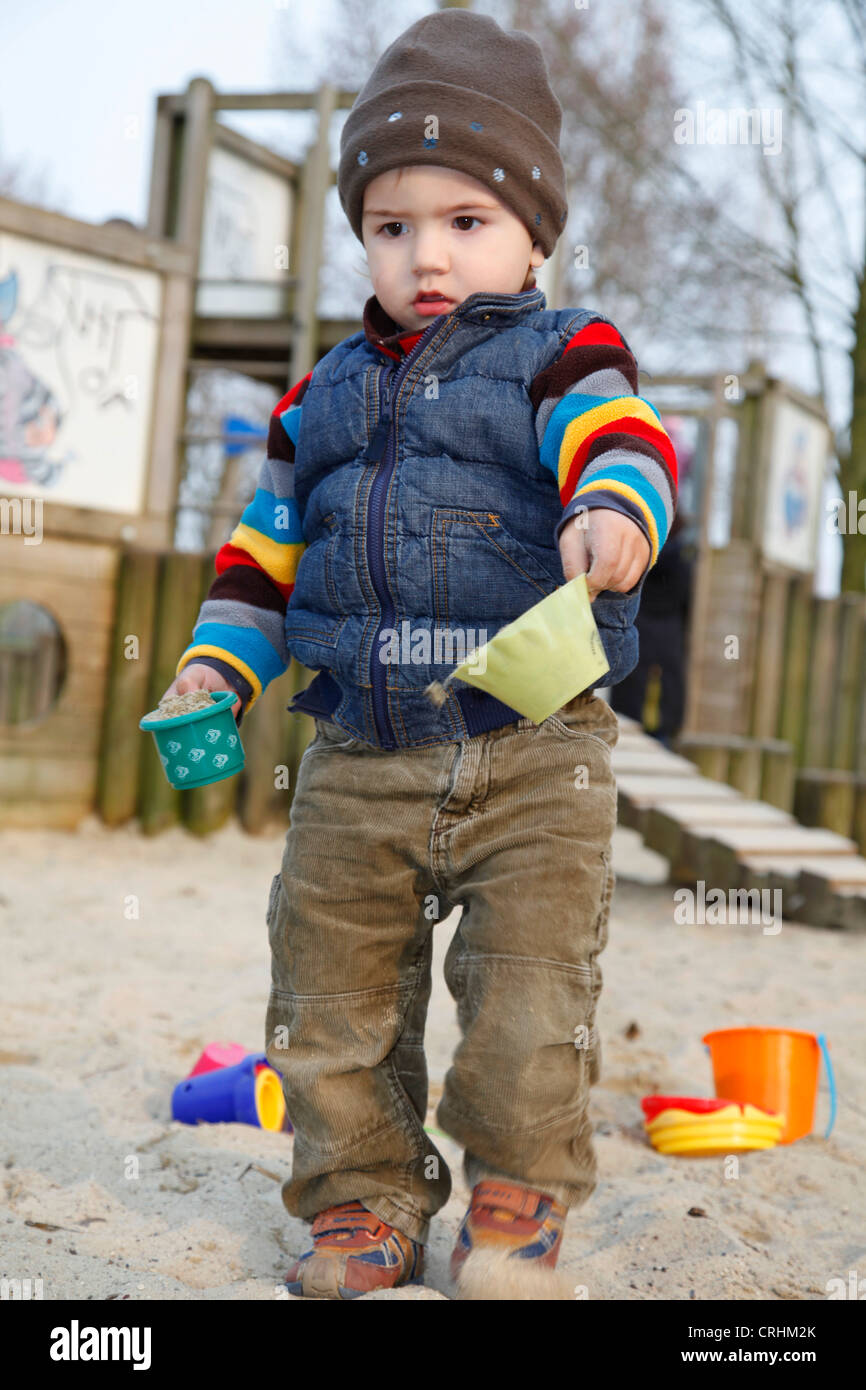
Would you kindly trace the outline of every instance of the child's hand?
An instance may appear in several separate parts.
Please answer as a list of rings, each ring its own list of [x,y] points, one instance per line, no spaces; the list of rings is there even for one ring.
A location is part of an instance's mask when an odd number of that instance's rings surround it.
[[[192,662],[184,668],[180,675],[170,685],[162,698],[182,694],[201,689],[209,691],[233,691],[234,687],[217,671],[209,666]],[[241,709],[241,701],[239,695],[232,707],[232,712],[236,719]]]
[[[644,571],[651,555],[649,543],[636,523],[619,512],[608,508],[593,508],[579,513],[564,527],[559,539],[559,549],[566,582],[585,572],[591,603],[601,590],[610,589],[626,592],[637,583]]]

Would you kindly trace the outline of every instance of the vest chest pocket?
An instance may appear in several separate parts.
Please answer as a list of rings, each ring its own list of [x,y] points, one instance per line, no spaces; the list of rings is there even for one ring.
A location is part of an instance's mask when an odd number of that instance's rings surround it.
[[[550,569],[503,525],[500,514],[494,511],[450,508],[435,508],[432,522],[432,550],[434,617],[440,623],[473,621],[489,613],[491,618],[515,616],[551,593],[564,582],[563,572],[553,573],[558,557],[550,556]]]

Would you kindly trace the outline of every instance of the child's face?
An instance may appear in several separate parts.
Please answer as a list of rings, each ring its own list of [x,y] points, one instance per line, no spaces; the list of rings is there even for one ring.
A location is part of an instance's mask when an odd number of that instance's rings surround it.
[[[449,312],[474,292],[520,293],[527,285],[533,268],[543,264],[544,254],[520,219],[483,183],[461,172],[436,166],[408,166],[379,175],[365,187],[362,231],[373,287],[381,306],[402,329],[424,330],[436,315]],[[422,313],[415,302],[420,292],[439,291],[447,298]]]

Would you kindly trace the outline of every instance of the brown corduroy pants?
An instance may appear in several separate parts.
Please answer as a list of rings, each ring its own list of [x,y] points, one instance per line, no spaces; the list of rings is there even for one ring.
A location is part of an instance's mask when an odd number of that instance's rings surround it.
[[[425,1128],[429,1082],[422,1038],[431,986],[432,931],[459,904],[463,911],[446,955],[445,975],[462,1032],[436,1113],[437,1125],[463,1146],[466,1183],[500,1177],[547,1192],[571,1209],[585,1202],[596,1185],[596,1161],[587,1113],[590,1087],[601,1075],[595,1019],[614,880],[610,844],[616,820],[616,786],[609,755],[619,736],[617,716],[601,697],[580,695],[538,726],[526,718],[467,739],[405,751],[372,748],[323,719],[300,764],[280,874],[273,879],[267,918],[272,957],[272,985],[266,1020],[267,1058],[280,1073],[294,1135],[293,1172],[281,1190],[287,1210],[308,1221],[326,1207],[355,1199],[415,1240],[428,1239],[430,1218],[449,1200],[452,1175]]]

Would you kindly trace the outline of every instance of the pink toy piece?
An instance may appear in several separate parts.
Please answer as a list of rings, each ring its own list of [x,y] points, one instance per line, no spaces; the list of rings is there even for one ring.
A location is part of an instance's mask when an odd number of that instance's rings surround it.
[[[205,1047],[194,1067],[187,1075],[191,1077],[218,1069],[235,1065],[243,1060],[249,1053],[250,1049],[236,1043],[214,1042]]]

